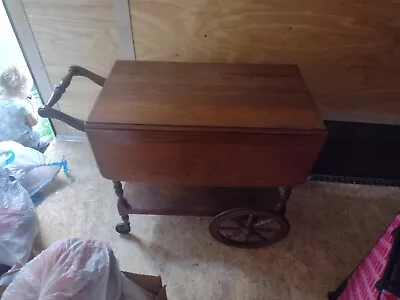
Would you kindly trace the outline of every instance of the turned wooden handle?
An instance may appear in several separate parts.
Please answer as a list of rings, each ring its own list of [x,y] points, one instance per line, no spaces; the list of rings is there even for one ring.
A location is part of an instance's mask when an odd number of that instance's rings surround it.
[[[38,109],[38,113],[41,117],[57,119],[80,131],[85,131],[84,121],[74,117],[52,108],[61,98],[64,93],[71,83],[73,77],[78,76],[85,77],[91,80],[98,85],[103,86],[105,82],[105,78],[94,73],[82,67],[78,66],[71,66],[67,74],[63,78],[60,83],[56,86],[48,102],[42,107]]]

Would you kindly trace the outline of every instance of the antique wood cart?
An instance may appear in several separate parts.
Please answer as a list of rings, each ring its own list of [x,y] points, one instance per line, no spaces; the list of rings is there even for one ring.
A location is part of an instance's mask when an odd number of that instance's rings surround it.
[[[86,132],[100,171],[104,177],[112,180],[118,200],[117,206],[123,222],[115,227],[120,234],[130,233],[129,214],[213,216],[209,229],[214,238],[225,244],[237,247],[252,248],[270,245],[282,239],[288,234],[290,226],[285,217],[286,205],[292,186],[305,182],[324,140],[325,131],[311,95],[297,67],[291,65],[229,64],[117,61],[106,79],[78,66],[73,66],[55,90],[48,104],[38,110],[42,117],[59,119],[73,127]],[[103,87],[86,123],[52,108],[65,91],[74,76],[85,76]]]

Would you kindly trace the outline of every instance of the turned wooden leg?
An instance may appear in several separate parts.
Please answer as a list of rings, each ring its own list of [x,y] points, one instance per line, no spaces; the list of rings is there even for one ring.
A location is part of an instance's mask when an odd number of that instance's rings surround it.
[[[279,187],[280,196],[280,200],[279,198],[275,211],[275,212],[283,216],[285,215],[286,211],[286,206],[290,196],[292,189],[292,187]]]
[[[129,210],[129,204],[125,198],[123,196],[123,190],[122,185],[120,181],[113,181],[114,190],[116,195],[118,199],[117,204],[118,211],[122,219],[122,223],[117,224],[115,228],[118,233],[123,234],[127,234],[129,233],[131,229],[129,219],[128,208]]]

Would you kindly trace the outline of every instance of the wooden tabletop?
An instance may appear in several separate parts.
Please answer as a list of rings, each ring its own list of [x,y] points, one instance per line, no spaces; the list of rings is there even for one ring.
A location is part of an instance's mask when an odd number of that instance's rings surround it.
[[[242,128],[248,131],[267,130],[283,130],[311,132],[322,131],[324,127],[307,86],[297,66],[293,65],[231,64],[130,61],[117,61],[113,67],[86,124],[88,128],[102,128],[123,126],[163,126],[181,128],[215,128],[229,130]]]

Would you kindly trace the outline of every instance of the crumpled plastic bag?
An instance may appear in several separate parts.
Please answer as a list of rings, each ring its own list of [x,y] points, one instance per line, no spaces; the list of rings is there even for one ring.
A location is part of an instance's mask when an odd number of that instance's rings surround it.
[[[0,154],[11,150],[14,154],[14,159],[5,166],[11,173],[14,178],[18,180],[23,187],[27,190],[30,196],[34,195],[47,184],[54,179],[62,167],[66,173],[68,169],[66,160],[63,157],[60,162],[51,162],[46,158],[44,154],[34,149],[22,145],[13,141],[5,141],[0,143]]]
[[[72,239],[66,239],[54,243],[22,268],[5,291],[2,300],[65,300],[69,299],[78,300],[116,300],[120,299],[123,293],[123,275],[120,271],[118,263],[111,249],[104,243],[94,240]],[[149,293],[143,290],[144,298],[135,297],[134,300],[152,299]]]
[[[38,233],[38,221],[34,206],[30,197],[26,190],[17,181],[10,178],[10,171],[0,166],[0,257],[0,264],[13,267],[9,273],[11,273],[26,263],[30,259],[35,238]],[[2,276],[0,279],[0,285],[6,285],[11,280],[6,278],[8,276]]]

